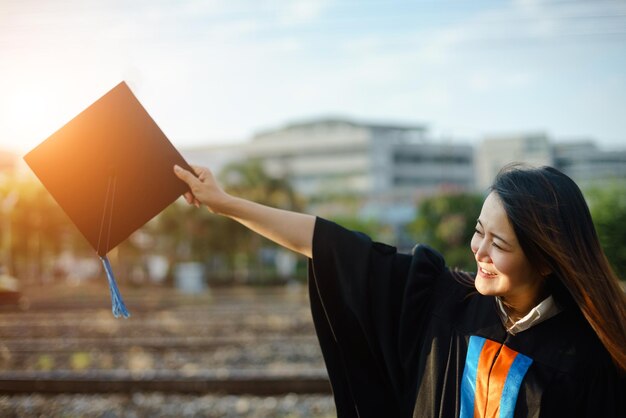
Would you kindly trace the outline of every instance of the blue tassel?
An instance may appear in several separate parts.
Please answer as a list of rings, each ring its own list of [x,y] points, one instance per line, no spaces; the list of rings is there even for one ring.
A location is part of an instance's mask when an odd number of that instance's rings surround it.
[[[109,261],[107,255],[104,256],[99,256],[102,262],[108,279],[111,294],[112,302],[112,312],[114,317],[118,318],[122,316],[127,319],[130,315],[123,301],[115,280],[115,278]]]

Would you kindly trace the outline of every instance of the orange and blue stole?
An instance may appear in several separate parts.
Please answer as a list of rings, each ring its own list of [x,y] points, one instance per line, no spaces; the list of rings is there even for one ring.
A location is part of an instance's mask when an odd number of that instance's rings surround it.
[[[461,385],[461,399],[460,418],[483,418],[490,417],[513,418],[516,403],[520,387],[525,375],[533,361],[531,358],[519,353],[500,343],[477,336],[470,336],[468,350]]]

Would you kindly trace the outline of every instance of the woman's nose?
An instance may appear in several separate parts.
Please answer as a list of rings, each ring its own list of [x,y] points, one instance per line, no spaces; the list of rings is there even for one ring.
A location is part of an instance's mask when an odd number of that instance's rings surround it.
[[[491,260],[486,247],[486,243],[483,239],[479,244],[474,254],[475,254],[475,259],[480,262],[486,263],[491,262]]]

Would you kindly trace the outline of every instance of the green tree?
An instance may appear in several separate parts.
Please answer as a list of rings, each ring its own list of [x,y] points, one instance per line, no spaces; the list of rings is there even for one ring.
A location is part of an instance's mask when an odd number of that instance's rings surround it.
[[[2,221],[0,225],[0,240],[2,244],[2,258],[0,262],[6,264],[11,273],[17,277],[38,280],[43,276],[51,276],[53,272],[54,262],[59,253],[64,249],[73,249],[82,250],[87,248],[86,241],[59,206],[38,181],[32,178],[19,178],[2,172],[0,179],[0,200]]]
[[[264,250],[277,248],[274,244],[255,234],[236,222],[220,216],[216,216],[205,210],[198,210],[181,201],[177,201],[161,213],[147,228],[158,243],[158,252],[169,255],[171,264],[181,261],[199,261],[207,263],[212,276],[226,274],[231,277],[219,277],[221,281],[236,279],[247,281],[261,279],[265,276],[271,277],[273,273],[273,266],[267,266],[262,255]],[[249,160],[228,165],[217,175],[220,183],[228,193],[274,207],[300,211],[304,203],[296,194],[286,178],[270,176],[259,160]]]
[[[626,280],[626,184],[616,182],[607,184],[601,187],[595,187],[587,190],[585,194],[587,198],[594,223],[596,229],[602,246],[608,259],[614,270],[622,280]]]
[[[255,159],[250,160],[235,162],[228,165],[218,174],[218,178],[226,191],[236,196],[242,196],[255,202],[271,206],[285,209],[298,211],[302,210],[304,202],[295,192],[286,176],[272,176],[265,169],[261,160]]]
[[[426,243],[441,252],[444,256],[448,265],[471,271],[475,270],[475,262],[469,246],[482,205],[483,197],[478,194],[460,193],[458,194],[445,194],[433,196],[425,199],[419,204],[417,217],[408,227],[410,233],[414,234],[418,242]]]
[[[236,196],[241,196],[258,203],[287,210],[301,211],[304,206],[303,199],[296,194],[287,177],[272,176],[265,169],[261,160],[252,159],[232,163],[228,165],[219,173],[218,177],[226,192]],[[273,274],[273,266],[267,266],[262,255],[267,250],[276,250],[276,245],[235,222],[227,221],[223,226],[222,231],[225,237],[222,241],[228,243],[230,247],[227,254],[232,266],[238,271],[243,272],[242,280],[247,281],[251,280],[263,281],[265,277],[272,279]]]
[[[389,236],[390,232],[386,230],[388,228],[376,220],[371,218],[362,218],[354,216],[331,216],[329,219],[350,230],[361,232],[369,236],[376,241],[384,241],[384,237]]]

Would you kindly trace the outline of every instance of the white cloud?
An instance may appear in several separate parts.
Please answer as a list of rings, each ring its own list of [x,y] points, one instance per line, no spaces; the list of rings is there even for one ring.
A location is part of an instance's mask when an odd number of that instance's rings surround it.
[[[128,80],[151,114],[174,141],[246,137],[259,127],[282,123],[295,116],[308,118],[327,113],[351,114],[356,117],[395,118],[428,122],[443,128],[463,126],[473,132],[490,128],[496,119],[485,120],[483,114],[496,107],[503,115],[498,120],[524,123],[536,115],[513,113],[527,103],[529,96],[554,93],[546,80],[553,68],[574,68],[587,49],[578,49],[575,55],[563,55],[568,64],[563,64],[561,48],[546,49],[552,56],[523,48],[510,48],[510,40],[529,40],[536,45],[567,33],[605,30],[588,19],[575,18],[589,12],[591,6],[553,6],[534,1],[499,3],[477,14],[435,25],[408,25],[388,30],[363,30],[357,16],[334,15],[331,1],[248,0],[178,2],[171,0],[102,3],[77,1],[51,2],[41,11],[35,4],[13,13],[8,26],[0,27],[0,108],[11,108],[11,100],[23,91],[41,95],[42,103],[66,101],[48,114],[46,132],[123,78]],[[41,139],[45,133],[30,133],[0,114],[0,131]],[[331,36],[324,30],[333,29],[338,21],[347,26]],[[372,22],[388,23],[385,16],[365,16]],[[62,12],[51,4],[66,4]],[[40,86],[34,91],[27,86]]]
[[[330,4],[329,0],[291,0],[284,2],[280,2],[281,10],[279,21],[282,24],[288,26],[292,26],[313,21],[322,15],[322,14]]]
[[[515,70],[509,72],[505,71],[497,71],[487,68],[485,69],[474,70],[467,77],[467,87],[472,91],[481,93],[499,90],[505,91],[505,90],[525,88],[532,84],[535,78],[530,72]]]

